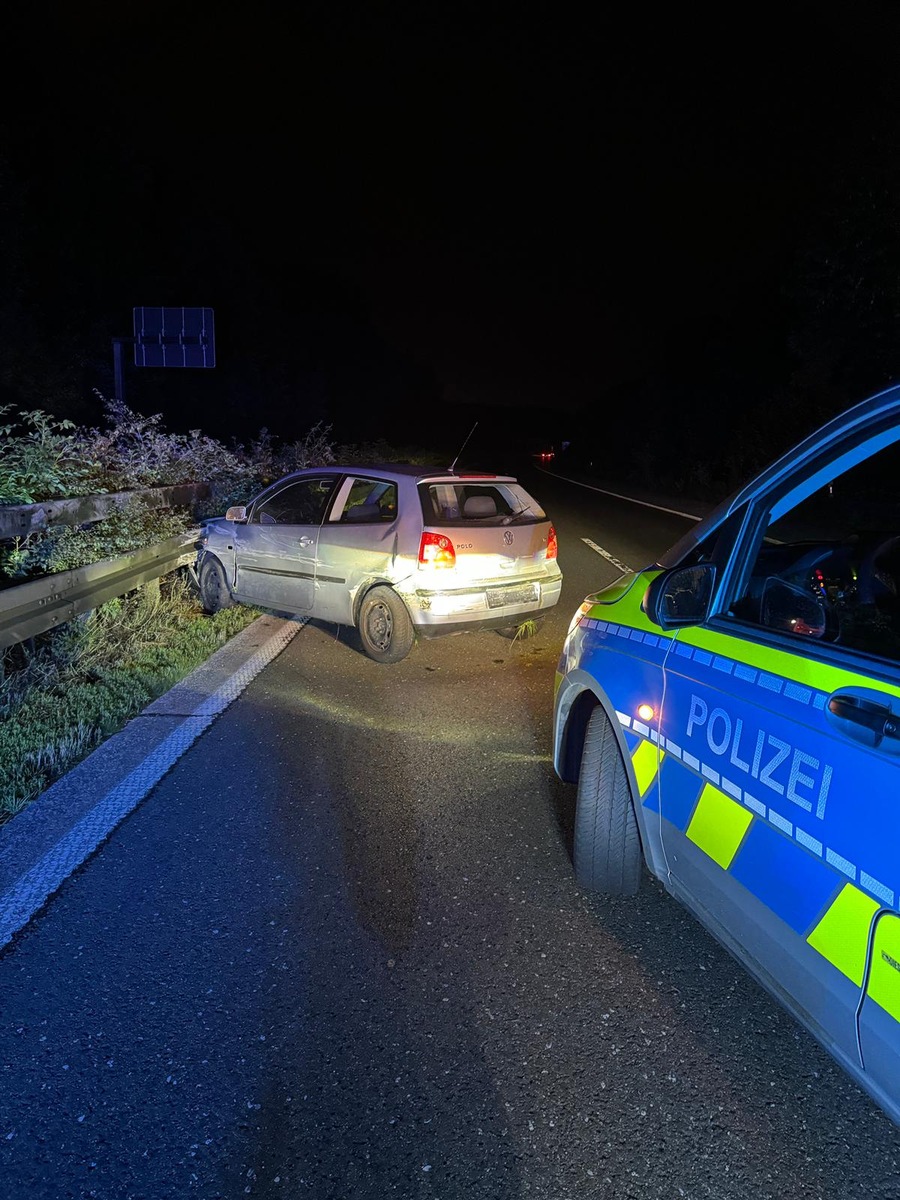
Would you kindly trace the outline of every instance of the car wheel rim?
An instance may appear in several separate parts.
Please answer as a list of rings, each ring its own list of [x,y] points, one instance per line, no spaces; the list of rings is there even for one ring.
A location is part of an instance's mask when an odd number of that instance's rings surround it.
[[[384,651],[390,648],[393,622],[390,612],[385,605],[378,604],[372,608],[367,622],[370,639],[378,649]]]

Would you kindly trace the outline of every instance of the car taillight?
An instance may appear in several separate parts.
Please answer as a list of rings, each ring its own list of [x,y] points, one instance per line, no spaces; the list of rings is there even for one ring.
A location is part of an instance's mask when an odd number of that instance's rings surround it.
[[[546,560],[556,559],[558,555],[558,544],[555,529],[551,524],[548,535],[546,555]]]
[[[444,535],[428,531],[424,531],[421,537],[418,558],[419,567],[451,568],[456,566],[456,555],[455,548],[451,540]]]

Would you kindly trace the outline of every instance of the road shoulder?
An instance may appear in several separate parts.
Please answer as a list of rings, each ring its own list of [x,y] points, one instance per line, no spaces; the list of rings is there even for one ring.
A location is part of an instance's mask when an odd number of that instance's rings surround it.
[[[0,948],[7,944],[49,898],[153,788],[156,783],[265,666],[277,656],[301,629],[305,620],[265,615],[253,622],[163,696],[151,703],[125,726],[0,829]]]

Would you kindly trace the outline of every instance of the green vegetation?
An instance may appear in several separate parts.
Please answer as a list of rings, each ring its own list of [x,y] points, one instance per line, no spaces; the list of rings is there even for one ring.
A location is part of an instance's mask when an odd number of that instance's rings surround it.
[[[527,640],[535,636],[539,630],[539,622],[535,619],[527,619],[522,622],[518,626],[514,640]]]
[[[157,697],[164,693],[259,615],[259,611],[240,605],[211,617],[204,615],[183,571],[150,583],[123,598],[113,600],[87,615],[43,636],[35,645],[19,644],[6,653],[7,670],[0,684],[0,824],[9,819]]]

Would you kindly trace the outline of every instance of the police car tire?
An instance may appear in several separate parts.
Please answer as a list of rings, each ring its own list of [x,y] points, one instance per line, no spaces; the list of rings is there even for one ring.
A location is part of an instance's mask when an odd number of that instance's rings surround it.
[[[217,558],[209,557],[203,561],[199,574],[199,582],[201,603],[205,612],[209,614],[213,614],[233,606],[235,602],[229,589],[224,568]]]
[[[604,710],[598,706],[589,720],[583,749],[576,805],[574,840],[574,863],[576,878],[582,887],[611,896],[633,896],[639,889],[643,862],[639,835],[628,776],[614,730]]]

